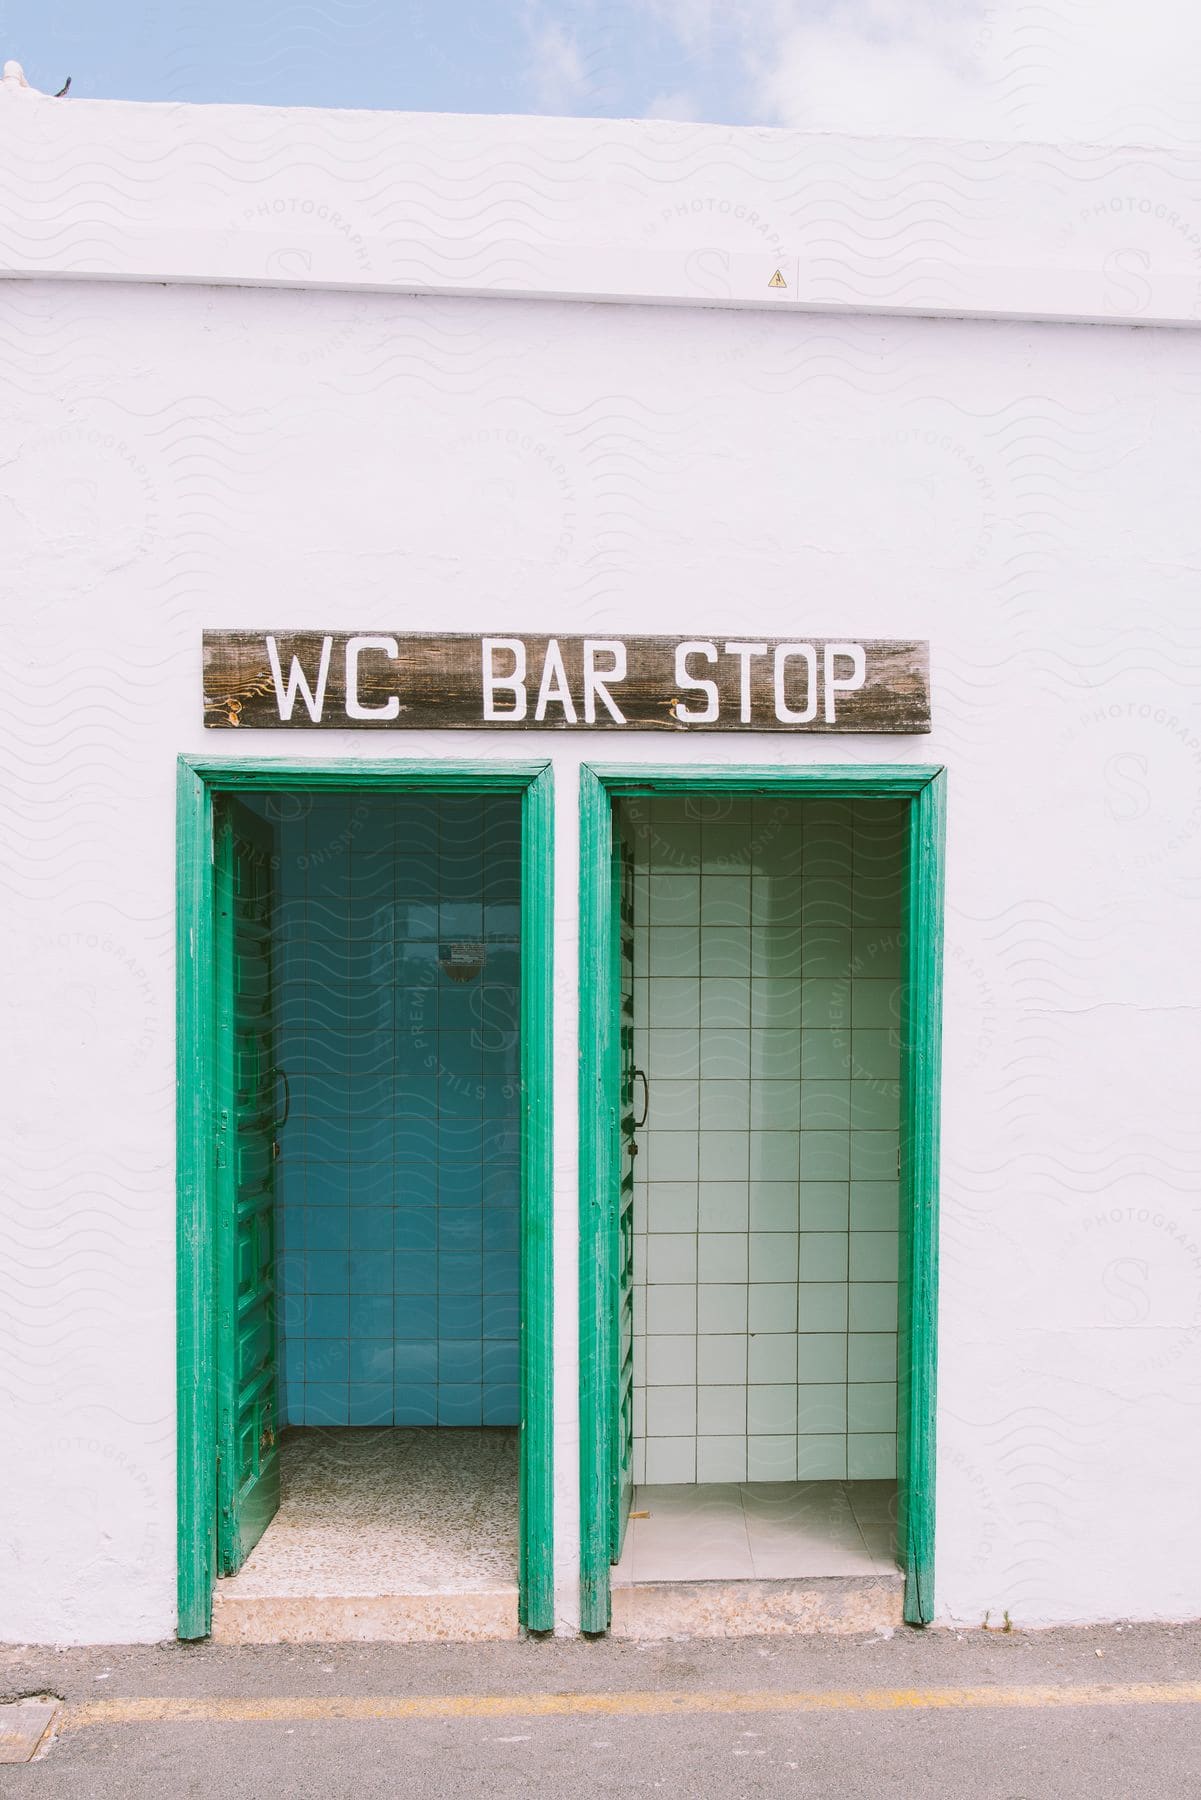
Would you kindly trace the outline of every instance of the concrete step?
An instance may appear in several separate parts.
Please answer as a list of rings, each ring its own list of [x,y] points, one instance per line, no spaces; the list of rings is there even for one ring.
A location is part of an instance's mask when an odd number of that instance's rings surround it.
[[[507,1640],[519,1637],[517,1587],[489,1591],[336,1595],[290,1594],[249,1594],[237,1591],[237,1577],[215,1584],[211,1635],[214,1642],[234,1644],[367,1642],[405,1644]]]
[[[759,1580],[663,1581],[614,1586],[612,1594],[612,1635],[631,1639],[660,1640],[678,1637],[737,1637],[758,1635],[857,1634],[901,1626],[904,1578],[898,1573],[863,1576],[838,1576]]]

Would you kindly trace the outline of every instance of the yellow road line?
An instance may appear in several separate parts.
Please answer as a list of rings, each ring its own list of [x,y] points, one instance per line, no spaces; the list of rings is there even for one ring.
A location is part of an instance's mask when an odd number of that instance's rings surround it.
[[[742,1714],[1041,1709],[1201,1704],[1201,1680],[1158,1683],[867,1689],[862,1690],[625,1692],[547,1694],[419,1696],[114,1697],[66,1707],[61,1729],[133,1724],[444,1720],[576,1717],[655,1717],[696,1714]]]

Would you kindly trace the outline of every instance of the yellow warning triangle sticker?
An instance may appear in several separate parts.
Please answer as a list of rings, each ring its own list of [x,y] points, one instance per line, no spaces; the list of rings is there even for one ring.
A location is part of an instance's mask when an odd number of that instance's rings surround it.
[[[787,287],[787,283],[780,270],[777,269],[768,283],[769,288],[781,289]]]

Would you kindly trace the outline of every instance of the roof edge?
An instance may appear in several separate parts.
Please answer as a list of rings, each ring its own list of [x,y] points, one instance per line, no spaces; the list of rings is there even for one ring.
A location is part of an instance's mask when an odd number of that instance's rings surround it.
[[[461,115],[54,99],[0,82],[0,277],[216,285],[1194,328],[1201,322],[1201,203],[1196,199],[1198,158],[1181,150],[849,137],[772,128],[510,115]]]

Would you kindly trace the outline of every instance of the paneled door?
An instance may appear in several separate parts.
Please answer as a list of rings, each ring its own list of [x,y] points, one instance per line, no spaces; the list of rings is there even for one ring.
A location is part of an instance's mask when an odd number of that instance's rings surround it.
[[[224,795],[216,800],[214,822],[216,1069],[215,1114],[216,1214],[217,1569],[223,1575],[238,1570],[278,1509],[280,1486],[277,1405],[275,1256],[275,1124],[282,1076],[274,1060],[272,937],[276,837],[272,827],[234,799]]]
[[[619,809],[615,809],[613,848],[614,913],[617,921],[620,1086],[619,1091],[619,1180],[614,1222],[616,1241],[612,1263],[616,1290],[613,1296],[614,1342],[617,1375],[611,1389],[615,1411],[611,1432],[613,1450],[610,1557],[615,1563],[620,1557],[632,1500],[634,1419],[634,1321],[633,1317],[634,1253],[634,1184],[637,1153],[636,1105],[639,1077],[634,1058],[634,867],[631,849],[622,834]]]

